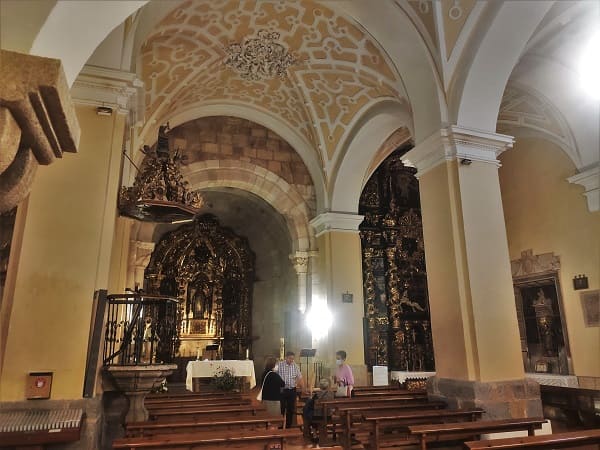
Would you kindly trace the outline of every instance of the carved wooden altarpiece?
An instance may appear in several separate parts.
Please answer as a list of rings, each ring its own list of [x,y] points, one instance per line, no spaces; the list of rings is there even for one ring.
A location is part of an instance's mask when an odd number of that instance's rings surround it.
[[[358,211],[366,217],[360,227],[362,248],[365,309],[365,358],[367,366],[386,365],[392,370],[425,371],[435,370],[430,320],[422,226],[418,182],[415,176],[416,169],[404,166],[400,157],[410,148],[401,148],[392,153],[379,167],[368,181],[361,195]]]
[[[231,230],[220,225],[216,217],[207,214],[165,235],[157,244],[145,274],[149,291],[156,293],[180,297],[186,300],[181,309],[181,323],[180,337],[186,339],[199,339],[220,341],[223,359],[243,359],[251,344],[251,315],[255,257],[246,238],[237,235]]]

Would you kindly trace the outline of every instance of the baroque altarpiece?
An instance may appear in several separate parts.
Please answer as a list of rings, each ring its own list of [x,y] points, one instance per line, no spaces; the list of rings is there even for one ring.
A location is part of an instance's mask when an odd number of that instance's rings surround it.
[[[246,238],[237,235],[231,230],[221,226],[215,216],[207,214],[165,235],[157,244],[145,273],[148,288],[151,292],[180,297],[185,300],[181,306],[179,335],[182,340],[196,341],[198,348],[219,343],[223,359],[243,359],[251,347],[251,315],[255,257]]]
[[[418,182],[415,176],[416,169],[404,165],[400,158],[409,148],[401,148],[392,153],[379,167],[367,182],[360,198],[359,211],[365,217],[360,229],[362,252],[365,307],[365,358],[367,366],[386,365],[392,370],[413,371],[434,371],[434,360],[428,297],[424,248]]]

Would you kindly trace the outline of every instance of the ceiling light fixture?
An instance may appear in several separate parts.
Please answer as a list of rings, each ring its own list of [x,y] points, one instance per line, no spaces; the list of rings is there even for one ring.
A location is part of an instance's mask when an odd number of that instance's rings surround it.
[[[140,169],[132,187],[122,187],[119,198],[119,209],[122,215],[134,218],[142,221],[168,223],[180,223],[192,221],[202,205],[203,200],[198,192],[190,191],[186,182],[180,172],[181,157],[178,151],[171,157],[169,150],[169,141],[167,135],[169,128],[168,124],[159,127],[158,139],[154,150],[147,146],[142,150],[146,155],[141,172]]]

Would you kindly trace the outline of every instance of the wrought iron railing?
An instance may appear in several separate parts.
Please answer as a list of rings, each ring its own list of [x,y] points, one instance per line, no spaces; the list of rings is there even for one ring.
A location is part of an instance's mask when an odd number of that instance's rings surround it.
[[[179,310],[179,298],[151,295],[147,295],[140,292],[133,292],[125,294],[113,294],[107,296],[107,317],[103,353],[103,359],[104,365],[141,365],[171,363],[179,344],[179,328],[181,322],[178,318]]]

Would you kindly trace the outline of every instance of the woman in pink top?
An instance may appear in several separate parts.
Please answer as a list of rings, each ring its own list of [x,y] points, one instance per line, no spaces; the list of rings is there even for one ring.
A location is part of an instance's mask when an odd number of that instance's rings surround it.
[[[335,382],[338,386],[338,392],[337,396],[345,396],[349,397],[351,395],[351,391],[354,385],[354,379],[352,371],[349,365],[345,363],[347,355],[345,351],[341,350],[336,352],[336,369],[334,379]],[[346,387],[346,391],[345,395],[343,394],[344,390],[343,387]]]

